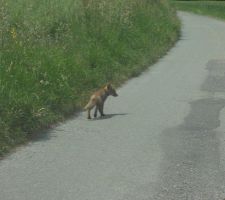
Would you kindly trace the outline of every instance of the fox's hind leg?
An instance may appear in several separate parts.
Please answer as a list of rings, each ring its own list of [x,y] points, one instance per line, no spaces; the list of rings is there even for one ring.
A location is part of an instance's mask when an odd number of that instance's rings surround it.
[[[96,104],[95,99],[91,99],[85,107],[85,108],[88,112],[87,111],[88,115],[87,118],[90,119],[91,119],[91,115],[89,114],[91,114],[91,110],[95,107]]]
[[[87,111],[88,115],[87,118],[90,119],[91,119],[91,111],[95,105],[91,104],[93,105],[89,105],[91,106],[87,109],[88,113]]]
[[[87,118],[90,119],[91,119],[91,117],[90,113],[91,109],[88,109],[88,114]]]
[[[97,117],[97,113],[99,109],[99,107],[100,106],[96,105],[94,115],[95,119]]]

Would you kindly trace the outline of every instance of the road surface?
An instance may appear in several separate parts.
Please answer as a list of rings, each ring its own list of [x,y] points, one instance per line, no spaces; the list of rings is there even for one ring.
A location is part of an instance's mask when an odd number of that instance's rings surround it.
[[[82,113],[43,135],[38,139],[21,148],[0,162],[0,200],[7,200],[223,200],[225,196],[225,62],[225,22],[218,21],[210,18],[180,12],[179,15],[183,23],[181,39],[176,45],[166,56],[139,77],[131,80],[118,90],[119,98],[110,97],[105,104],[105,113],[110,114],[102,119],[90,121],[86,119],[86,113]]]

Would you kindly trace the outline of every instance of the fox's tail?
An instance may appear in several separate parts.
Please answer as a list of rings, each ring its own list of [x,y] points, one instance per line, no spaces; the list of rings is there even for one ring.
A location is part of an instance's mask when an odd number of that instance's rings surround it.
[[[91,109],[95,106],[92,101],[87,102],[89,103],[84,107],[84,111],[85,110]]]
[[[88,103],[84,108],[84,110],[90,110],[95,107],[97,103],[97,99],[95,97],[91,97]]]
[[[85,112],[89,107],[90,105],[90,101],[84,108]]]

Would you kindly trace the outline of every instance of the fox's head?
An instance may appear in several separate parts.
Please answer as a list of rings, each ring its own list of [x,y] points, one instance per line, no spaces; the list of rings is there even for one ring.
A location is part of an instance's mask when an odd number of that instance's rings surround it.
[[[105,89],[109,96],[110,95],[116,97],[119,95],[117,94],[115,89],[113,88],[111,84],[107,84],[105,87]]]

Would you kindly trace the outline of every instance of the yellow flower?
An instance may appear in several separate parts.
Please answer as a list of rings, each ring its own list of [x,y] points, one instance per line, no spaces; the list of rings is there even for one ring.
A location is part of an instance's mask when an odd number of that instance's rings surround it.
[[[12,38],[15,39],[16,39],[17,35],[15,28],[13,27],[10,32],[11,32]]]

